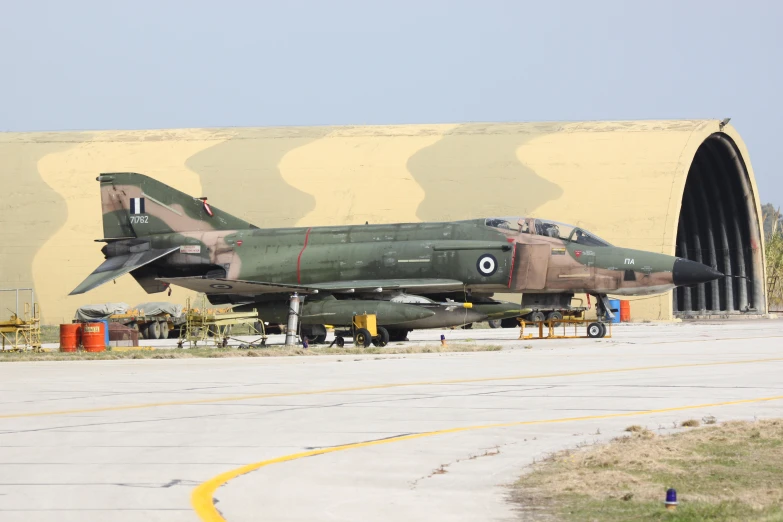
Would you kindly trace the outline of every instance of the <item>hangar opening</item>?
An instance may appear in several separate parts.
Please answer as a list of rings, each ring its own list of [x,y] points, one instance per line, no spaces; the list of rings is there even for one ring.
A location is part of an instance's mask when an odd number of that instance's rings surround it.
[[[746,165],[734,141],[726,134],[719,132],[711,135],[698,148],[688,174],[683,195],[677,235],[676,255],[708,265],[725,274],[724,278],[690,287],[679,287],[673,291],[673,308],[676,316],[740,314],[745,313],[765,313],[764,280],[759,221]]]

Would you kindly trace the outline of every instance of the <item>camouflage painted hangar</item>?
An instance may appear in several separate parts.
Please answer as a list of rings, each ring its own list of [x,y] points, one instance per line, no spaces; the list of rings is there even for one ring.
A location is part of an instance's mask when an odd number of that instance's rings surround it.
[[[664,320],[683,315],[765,314],[766,310],[763,251],[758,194],[746,146],[734,128],[714,120],[465,124],[74,132],[0,133],[0,288],[35,287],[45,323],[69,321],[78,305],[121,300],[132,305],[153,299],[183,302],[189,292],[176,288],[171,296],[145,294],[132,278],[125,277],[83,296],[66,296],[103,258],[92,241],[102,236],[97,174],[109,171],[143,172],[187,193],[204,195],[217,206],[260,227],[454,220],[488,216],[527,215],[576,224],[617,245],[682,256],[708,264],[732,277],[663,295],[635,299],[631,306],[634,319]]]

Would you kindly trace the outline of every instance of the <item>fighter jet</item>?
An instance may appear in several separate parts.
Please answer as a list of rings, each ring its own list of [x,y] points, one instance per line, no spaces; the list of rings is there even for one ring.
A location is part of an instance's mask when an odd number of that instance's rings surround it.
[[[524,217],[471,219],[465,221],[284,228],[260,228],[208,204],[206,197],[193,197],[149,177],[135,173],[104,173],[99,176],[104,235],[102,252],[107,259],[70,294],[81,294],[129,272],[149,294],[164,291],[175,285],[206,294],[211,304],[233,304],[245,309],[256,308],[264,321],[284,323],[291,294],[305,298],[301,313],[302,334],[321,341],[326,335],[325,325],[350,327],[355,314],[377,314],[378,333],[376,344],[403,339],[411,329],[454,326],[483,320],[517,317],[531,311],[524,307],[525,300],[564,302],[577,293],[595,294],[602,312],[609,315],[605,294],[642,295],[664,292],[681,285],[691,285],[719,278],[723,274],[705,265],[681,258],[614,246],[583,229],[551,221]],[[524,293],[522,304],[502,303],[491,299],[495,293]]]

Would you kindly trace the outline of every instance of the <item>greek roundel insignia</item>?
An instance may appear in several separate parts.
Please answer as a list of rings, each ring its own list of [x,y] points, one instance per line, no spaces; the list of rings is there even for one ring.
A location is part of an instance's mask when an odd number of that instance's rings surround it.
[[[484,254],[478,259],[477,264],[477,269],[479,273],[483,276],[489,276],[493,275],[496,271],[498,267],[497,259],[493,255],[489,254]]]

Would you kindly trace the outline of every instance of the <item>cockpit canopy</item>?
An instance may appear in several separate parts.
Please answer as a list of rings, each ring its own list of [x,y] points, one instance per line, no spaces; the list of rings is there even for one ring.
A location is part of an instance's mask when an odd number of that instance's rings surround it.
[[[586,246],[611,246],[611,244],[589,232],[575,226],[554,221],[523,217],[500,217],[496,218],[486,218],[485,225],[490,227],[522,233],[558,238],[564,241],[570,242]]]

